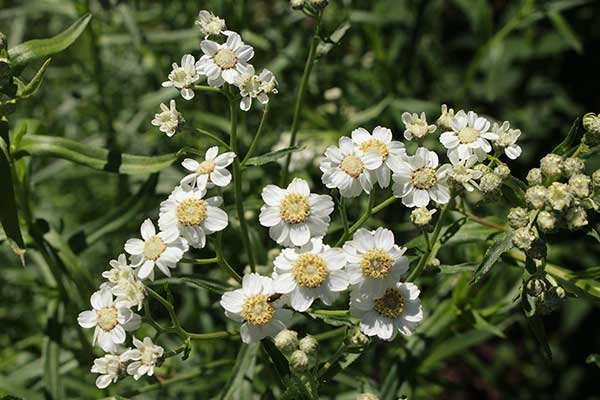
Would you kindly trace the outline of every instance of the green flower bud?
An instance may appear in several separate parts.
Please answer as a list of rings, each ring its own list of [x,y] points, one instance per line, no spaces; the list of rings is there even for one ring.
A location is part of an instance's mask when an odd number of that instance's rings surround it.
[[[538,185],[528,188],[525,194],[525,200],[532,208],[536,209],[540,209],[544,207],[546,199],[546,195],[547,189],[543,186]]]
[[[493,173],[488,173],[483,175],[480,181],[480,187],[482,192],[486,193],[492,193],[498,191],[502,183],[501,178],[497,175]]]
[[[314,353],[316,350],[318,346],[318,344],[317,340],[313,337],[309,335],[306,336],[300,340],[299,345],[299,349],[305,353],[309,355]]]
[[[514,246],[522,250],[526,251],[530,249],[536,237],[533,231],[527,227],[523,227],[515,230],[512,238],[512,242]]]
[[[547,177],[558,177],[562,172],[562,157],[556,154],[551,153],[548,154],[540,160],[540,167],[543,175]]]
[[[577,157],[571,157],[564,160],[562,164],[563,174],[569,178],[574,175],[583,173],[585,168],[585,164],[583,160]]]
[[[588,225],[587,216],[586,210],[581,207],[577,206],[568,209],[565,215],[565,218],[567,222],[567,226],[569,230],[576,230]]]
[[[295,350],[291,355],[289,360],[291,368],[296,372],[301,372],[307,370],[309,366],[310,362],[308,355],[304,352],[300,350]]]
[[[553,210],[562,211],[566,209],[571,205],[572,201],[572,196],[568,185],[564,183],[558,182],[553,182],[547,190],[546,200]]]
[[[560,306],[564,299],[566,295],[566,293],[562,287],[558,286],[556,287],[552,287],[545,291],[538,297],[536,302],[536,306],[538,310],[541,314],[545,315],[549,314],[553,312]]]
[[[529,185],[533,186],[538,185],[542,185],[543,179],[542,172],[540,168],[532,168],[528,173],[526,179],[529,184]]]
[[[299,343],[298,338],[298,334],[296,331],[288,330],[282,330],[276,335],[274,339],[275,345],[279,350],[285,354],[289,354],[298,349],[298,345]]]
[[[557,222],[557,218],[550,212],[546,211],[541,211],[537,217],[537,224],[540,229],[544,232],[549,232],[553,231],[556,227]]]
[[[503,179],[509,176],[511,172],[508,166],[504,165],[499,165],[494,169],[494,173],[499,177],[502,179]]]
[[[414,209],[411,213],[410,218],[412,223],[419,227],[425,227],[430,224],[433,214],[438,210],[432,209],[434,210],[429,210],[425,207],[420,207]]]
[[[526,226],[529,223],[528,210],[520,207],[515,208],[511,208],[509,212],[507,217],[509,224],[512,228],[518,228]]]
[[[582,174],[575,174],[570,177],[568,184],[571,192],[576,198],[583,199],[589,197],[591,193],[591,179],[589,176]]]

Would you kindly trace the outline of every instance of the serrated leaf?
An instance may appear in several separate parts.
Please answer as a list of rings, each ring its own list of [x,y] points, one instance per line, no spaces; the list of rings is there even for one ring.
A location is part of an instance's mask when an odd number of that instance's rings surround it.
[[[225,386],[224,392],[220,398],[222,400],[241,400],[242,387],[247,378],[252,383],[254,372],[254,367],[259,347],[259,343],[247,344],[242,344],[231,373],[230,379]]]
[[[21,262],[24,263],[23,256],[25,246],[19,224],[18,212],[13,184],[13,179],[10,166],[10,159],[6,142],[0,137],[0,194],[0,221],[6,236],[12,244],[13,249],[21,259]]]
[[[25,42],[9,49],[9,59],[13,68],[25,65],[33,60],[51,55],[62,51],[69,47],[80,36],[87,26],[91,18],[91,14],[85,14],[69,27],[65,30],[52,38],[44,39],[37,39]]]
[[[253,157],[247,160],[244,165],[256,166],[260,166],[268,163],[276,161],[281,158],[282,158],[288,154],[301,150],[298,146],[294,146],[283,149],[267,153],[259,156]]]
[[[552,153],[560,155],[564,155],[575,148],[580,142],[584,135],[585,131],[582,126],[581,122],[581,118],[577,118],[572,125],[565,139],[557,146],[552,150]]]
[[[42,65],[36,73],[29,83],[25,84],[19,80],[17,82],[18,89],[17,90],[17,97],[21,99],[26,99],[34,95],[38,91],[43,79],[44,74],[49,65],[51,61],[51,58],[48,58]]]
[[[498,260],[502,254],[509,250],[513,247],[512,240],[512,231],[507,231],[499,236],[488,249],[485,254],[482,262],[476,271],[472,279],[471,284],[475,284],[486,275],[493,266]]]

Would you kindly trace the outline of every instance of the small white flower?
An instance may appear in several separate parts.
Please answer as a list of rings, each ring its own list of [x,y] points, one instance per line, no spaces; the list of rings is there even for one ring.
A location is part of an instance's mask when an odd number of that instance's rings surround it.
[[[448,130],[452,129],[451,127],[451,123],[454,118],[455,114],[454,109],[450,108],[448,108],[446,104],[442,104],[441,107],[441,113],[440,117],[436,120],[436,124],[442,129]]]
[[[270,237],[278,243],[284,246],[303,246],[313,237],[325,236],[330,220],[329,215],[333,212],[334,204],[332,198],[328,195],[311,194],[308,182],[295,177],[286,189],[271,185],[267,185],[262,192],[262,197],[265,203],[261,208],[259,219],[261,225],[269,228]]]
[[[200,163],[192,159],[187,158],[182,161],[182,166],[191,173],[185,176],[180,182],[182,186],[191,188],[196,187],[200,189],[206,188],[210,188],[214,185],[221,187],[226,187],[231,181],[232,177],[227,168],[233,161],[236,156],[234,152],[225,152],[218,156],[218,146],[213,146],[206,151],[205,160]]]
[[[409,267],[408,258],[403,255],[407,248],[401,248],[394,243],[394,234],[389,230],[381,227],[374,231],[368,231],[362,228],[355,233],[352,240],[344,244],[343,248],[347,258],[346,270],[350,282],[353,286],[353,292],[359,291],[363,296],[377,297],[382,295],[386,287],[390,287],[399,280],[401,276],[407,272]]]
[[[111,269],[102,273],[102,276],[108,280],[108,286],[111,290],[113,295],[116,296],[116,303],[120,306],[129,308],[136,307],[139,311],[142,307],[146,294],[146,288],[138,278],[134,270],[127,262],[125,254],[120,254],[117,260],[110,260]]]
[[[347,289],[349,283],[346,274],[343,269],[346,264],[346,258],[343,249],[331,248],[323,243],[321,238],[313,238],[310,242],[299,248],[292,248],[284,249],[274,261],[273,287],[275,292],[289,295],[291,307],[298,311],[306,311],[311,305],[315,299],[320,298],[324,304],[331,305],[339,293]]]
[[[433,133],[437,129],[436,125],[432,124],[428,124],[426,120],[426,115],[423,111],[420,116],[416,113],[410,113],[406,112],[402,114],[402,120],[406,127],[404,134],[405,139],[410,140],[414,138],[418,140],[423,138],[429,133]]]
[[[511,129],[508,121],[506,121],[501,125],[494,123],[492,130],[498,137],[498,138],[494,143],[495,146],[503,150],[507,157],[513,160],[518,158],[521,154],[522,150],[520,146],[516,144],[522,132],[518,129]]]
[[[179,127],[180,123],[184,122],[182,115],[176,109],[176,105],[175,100],[170,100],[170,108],[163,103],[160,104],[161,112],[156,114],[151,122],[153,126],[158,126],[160,131],[165,133],[168,137],[172,137],[177,131]]]
[[[125,254],[120,254],[116,260],[110,260],[109,264],[112,268],[110,270],[102,272],[102,276],[108,280],[111,285],[117,285],[121,282],[136,278],[135,272],[133,268],[128,264]]]
[[[126,331],[132,331],[138,329],[141,323],[141,317],[133,312],[128,308],[120,306],[113,300],[113,296],[109,287],[105,286],[98,291],[92,294],[90,300],[93,310],[84,311],[79,314],[78,319],[79,325],[86,329],[95,328],[92,343],[94,346],[97,342],[101,348],[107,352],[116,352],[118,344],[124,343],[126,336]]]
[[[124,352],[120,357],[125,361],[133,361],[127,365],[127,373],[133,376],[135,380],[136,380],[145,375],[152,376],[157,362],[163,356],[164,350],[161,346],[155,345],[150,337],[145,337],[142,342],[135,337],[133,337],[133,344],[136,349],[130,349]]]
[[[220,302],[225,311],[226,316],[234,321],[243,322],[240,333],[243,343],[254,343],[266,337],[274,337],[281,331],[287,328],[292,316],[292,311],[281,308],[282,302],[269,301],[269,297],[275,294],[271,278],[252,273],[243,276],[242,288],[224,293]]]
[[[381,166],[375,169],[375,174],[380,187],[384,188],[389,187],[391,175],[391,167],[399,162],[405,156],[406,151],[403,143],[392,140],[392,133],[390,129],[378,125],[373,131],[372,136],[368,131],[363,128],[359,128],[352,131],[351,136],[353,141],[356,145],[360,154],[364,155],[371,151],[375,151],[381,156],[382,162]]]
[[[383,160],[379,152],[374,150],[366,152],[359,152],[354,145],[352,139],[342,136],[339,140],[339,147],[333,146],[329,146],[325,152],[325,157],[320,164],[320,168],[323,173],[322,181],[329,189],[338,188],[342,197],[357,197],[363,190],[368,194],[371,190],[375,179],[373,170],[374,171],[382,165]]]
[[[450,166],[445,164],[438,168],[439,160],[436,153],[423,147],[419,147],[414,156],[408,156],[393,169],[394,173],[393,177],[394,183],[393,188],[394,196],[402,198],[403,205],[411,208],[416,207],[424,207],[428,205],[431,200],[441,204],[447,203],[450,198],[450,193],[448,188],[445,184],[446,176]]]
[[[169,268],[174,268],[183,255],[188,249],[188,245],[185,239],[180,238],[178,230],[174,229],[157,233],[154,225],[150,219],[146,219],[142,224],[140,230],[142,239],[128,239],[124,247],[126,252],[131,255],[130,259],[134,267],[139,269],[137,271],[139,279],[147,279],[154,280],[154,267],[157,266],[166,276],[171,276]]]
[[[200,71],[207,76],[209,85],[215,87],[220,87],[226,82],[230,84],[234,84],[239,75],[244,72],[249,60],[254,56],[254,49],[242,41],[240,35],[234,32],[229,32],[226,43],[221,44],[208,40],[201,41],[201,48],[204,54],[200,59],[199,63]]]
[[[408,336],[412,335],[418,324],[423,318],[423,313],[419,297],[420,292],[416,285],[411,283],[397,282],[393,286],[386,288],[382,296],[375,298],[371,298],[363,296],[351,296],[350,310],[352,316],[360,319],[360,328],[362,332],[368,336],[377,336],[383,340],[390,341],[396,337],[398,331],[404,335]]]
[[[468,191],[470,192],[479,187],[476,181],[482,177],[483,173],[482,171],[472,168],[478,161],[476,156],[472,156],[464,160],[455,161],[452,165],[451,169],[449,169],[448,174],[449,179],[464,187]]]
[[[461,110],[455,116],[451,123],[452,131],[448,131],[441,134],[440,141],[448,150],[448,158],[452,161],[466,159],[475,154],[480,162],[486,158],[486,153],[490,153],[492,146],[488,140],[498,140],[498,134],[489,131],[491,124],[487,119],[480,117],[472,111],[466,113]]]
[[[235,85],[239,88],[241,97],[240,106],[240,110],[247,111],[251,108],[252,100],[256,98],[263,105],[269,102],[269,94],[278,94],[277,82],[271,71],[264,68],[260,75],[256,75],[254,67],[251,65],[247,65],[247,67],[242,68],[243,72],[236,78]]]
[[[201,61],[195,62],[195,58],[191,54],[187,54],[182,57],[180,66],[176,63],[172,63],[172,70],[168,76],[168,80],[162,83],[162,87],[174,87],[180,91],[182,97],[186,100],[191,100],[194,96],[193,85],[200,79],[199,68],[201,64]]]
[[[116,383],[123,371],[124,367],[124,361],[121,355],[113,354],[107,354],[102,357],[95,359],[90,372],[100,374],[96,380],[96,385],[99,389],[103,389],[107,387],[112,383]]]
[[[206,10],[201,10],[199,13],[198,18],[194,23],[199,26],[201,31],[205,36],[205,38],[212,35],[219,35],[225,31],[226,27],[225,20],[220,18],[212,13]]]

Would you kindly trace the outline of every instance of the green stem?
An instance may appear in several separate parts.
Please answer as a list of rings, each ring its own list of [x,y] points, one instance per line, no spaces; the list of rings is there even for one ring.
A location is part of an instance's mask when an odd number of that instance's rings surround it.
[[[328,316],[348,316],[349,314],[349,310],[318,310],[308,309],[307,312],[314,314]]]
[[[209,86],[201,85],[195,85],[194,88],[194,90],[211,92],[222,94],[229,98],[229,95],[222,89]]]
[[[215,245],[215,250],[217,254],[217,257],[220,268],[227,274],[240,283],[242,282],[242,278],[233,268],[227,261],[224,256],[222,249],[222,231],[217,232],[217,239]]]
[[[372,208],[372,215],[377,213],[392,204],[400,198],[394,197],[396,196],[391,196],[376,206]]]
[[[265,105],[259,126],[251,144],[247,153],[241,163],[241,166],[244,167],[246,163],[253,155],[259,140],[264,130],[265,123],[270,109],[270,101]]]
[[[199,128],[195,128],[196,132],[209,137],[226,149],[231,151],[230,145],[228,144],[220,138],[215,134],[211,132]]]
[[[341,326],[343,327],[336,328],[320,334],[313,335],[314,338],[318,341],[322,341],[327,339],[334,338],[346,333],[347,329],[347,326]]]
[[[340,196],[339,201],[339,208],[340,216],[342,220],[344,231],[344,235],[348,234],[350,228],[346,210],[346,203],[344,198]]]
[[[363,214],[356,223],[351,226],[342,236],[338,241],[335,246],[338,247],[340,246],[369,219],[372,214],[374,201],[375,197],[375,188],[373,188],[370,194],[369,199],[369,203],[367,208]]]
[[[204,265],[217,264],[219,261],[219,257],[213,257],[215,258],[200,259],[196,259],[184,258],[179,262],[184,263],[199,265]]]

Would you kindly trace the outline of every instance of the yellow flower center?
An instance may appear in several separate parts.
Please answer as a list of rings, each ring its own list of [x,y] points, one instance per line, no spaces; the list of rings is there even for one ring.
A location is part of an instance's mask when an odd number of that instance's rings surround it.
[[[415,170],[413,172],[411,180],[413,186],[418,189],[425,190],[429,189],[437,183],[436,172],[434,169],[427,167],[423,167]]]
[[[280,203],[280,217],[286,222],[290,224],[296,224],[305,222],[307,220],[310,213],[310,208],[307,197],[299,194],[287,194]]]
[[[236,64],[237,58],[234,52],[228,49],[220,49],[214,56],[214,61],[216,65],[223,69],[229,69],[233,68]]]
[[[467,144],[471,143],[475,141],[480,137],[480,133],[479,130],[469,127],[465,127],[459,131],[457,136],[458,136],[459,141],[463,144]]]
[[[409,125],[409,129],[415,137],[420,138],[424,137],[428,132],[429,131],[429,127],[427,123],[425,121],[418,119],[413,122],[413,123]]]
[[[306,253],[299,256],[299,258],[293,263],[292,272],[293,276],[298,285],[304,287],[315,288],[321,285],[327,277],[329,273],[326,263],[321,257],[310,253]]]
[[[388,148],[386,144],[380,140],[376,139],[371,139],[362,143],[360,146],[361,151],[366,152],[373,150],[378,151],[382,158],[385,159],[388,157],[389,153]]]
[[[375,279],[381,279],[386,277],[394,264],[394,261],[387,252],[381,249],[377,248],[368,251],[364,254],[360,262],[363,274],[367,277]]]
[[[200,163],[200,164],[196,171],[196,174],[199,175],[208,174],[212,173],[215,169],[216,165],[214,161],[212,160],[207,160]]]
[[[389,288],[385,290],[383,297],[379,298],[374,301],[374,310],[381,315],[393,319],[398,318],[402,313],[404,309],[404,298],[401,293],[399,289],[395,288]]]
[[[344,158],[340,164],[340,168],[347,174],[354,178],[358,178],[364,169],[363,163],[359,157],[353,155],[349,155]]]
[[[111,306],[112,307],[103,308],[96,311],[97,322],[97,326],[98,326],[105,331],[110,331],[118,324],[117,317],[117,312],[116,308]]]
[[[264,294],[257,294],[247,298],[243,306],[241,315],[243,319],[252,325],[263,325],[268,323],[273,317],[275,309],[272,303],[268,303],[268,296]]]
[[[145,241],[144,248],[144,254],[143,252],[145,258],[151,260],[157,260],[160,256],[166,249],[166,245],[163,240],[157,236],[153,236]]]
[[[207,209],[206,205],[206,201],[199,199],[185,199],[178,204],[176,211],[176,215],[180,223],[184,225],[197,225],[204,221],[206,217],[206,213]]]

